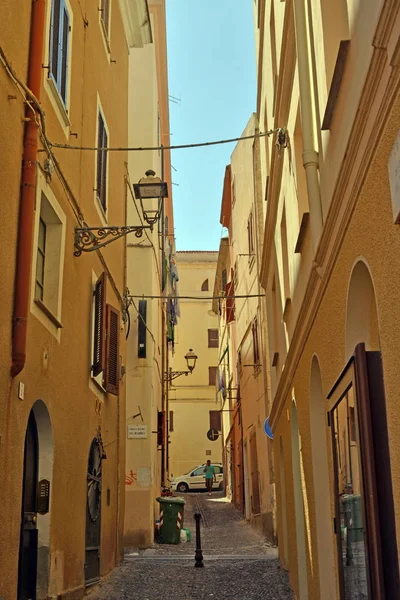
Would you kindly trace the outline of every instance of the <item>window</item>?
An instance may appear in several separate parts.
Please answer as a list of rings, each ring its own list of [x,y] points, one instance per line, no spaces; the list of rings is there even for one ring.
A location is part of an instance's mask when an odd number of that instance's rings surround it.
[[[52,78],[58,91],[64,105],[67,106],[67,92],[68,70],[68,57],[70,38],[71,33],[70,16],[66,5],[65,0],[53,0],[52,7],[50,31],[49,66],[49,77]]]
[[[248,221],[247,230],[248,228],[248,247],[249,253],[250,255],[254,253],[254,248],[253,227],[253,216],[251,212]]]
[[[174,413],[173,411],[169,411],[169,431],[172,432],[174,431]]]
[[[209,410],[209,415],[210,429],[214,429],[218,431],[221,431],[221,411],[219,410]]]
[[[97,150],[97,169],[96,192],[97,198],[105,213],[107,209],[107,159],[108,155],[107,151]],[[100,148],[108,148],[108,135],[103,115],[99,109],[98,116],[98,127],[97,146]]]
[[[216,382],[217,371],[217,367],[213,366],[211,367],[209,367],[209,385],[211,386],[215,386]]]
[[[227,279],[227,270],[225,269],[222,270],[221,281],[222,291],[224,292],[226,291]]]
[[[200,466],[202,467],[199,467],[192,472],[192,476],[202,476],[204,473],[204,466]]]
[[[37,253],[36,272],[35,300],[36,299],[43,301],[44,293],[44,275],[45,271],[46,237],[46,225],[42,218],[40,218],[39,221],[38,249]]]
[[[290,273],[289,271],[290,267],[289,263],[288,242],[287,230],[286,219],[286,213],[285,208],[283,210],[281,224],[281,241],[282,259],[283,279],[284,285],[285,305],[287,300],[291,298],[290,285]]]
[[[259,365],[260,363],[259,343],[258,336],[258,322],[256,317],[253,322],[251,327],[252,331],[253,349],[253,355],[254,365]]]
[[[217,475],[218,474],[222,474],[223,472],[223,467],[222,467],[219,465],[213,465],[215,474]]]
[[[208,347],[211,348],[218,348],[219,344],[219,334],[218,329],[208,329]]]
[[[99,385],[104,386],[105,391],[115,395],[119,395],[119,345],[120,315],[118,310],[106,303],[106,277],[104,272],[96,282],[93,295],[93,351],[92,374]],[[103,373],[102,379],[97,378]]]
[[[146,345],[147,327],[146,323],[147,317],[147,300],[139,300],[138,317],[138,358],[146,358]]]
[[[110,0],[101,0],[100,5],[101,20],[107,39],[111,38],[110,37]]]
[[[34,275],[33,284],[33,298],[35,305],[41,309],[42,317],[44,313],[56,328],[61,328],[60,318],[61,308],[61,296],[64,250],[65,234],[65,217],[49,189],[46,195],[39,184],[38,189],[38,205],[39,203],[35,248],[36,246],[35,257],[36,263],[33,270]]]
[[[208,291],[209,289],[209,281],[207,278],[203,283],[201,287],[201,291]]]

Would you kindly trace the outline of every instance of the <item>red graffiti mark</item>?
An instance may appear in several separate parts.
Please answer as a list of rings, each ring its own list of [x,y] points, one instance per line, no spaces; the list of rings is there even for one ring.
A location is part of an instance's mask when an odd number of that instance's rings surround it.
[[[130,469],[129,475],[128,473],[125,477],[125,485],[132,485],[136,480],[137,482],[137,474],[131,470]]]

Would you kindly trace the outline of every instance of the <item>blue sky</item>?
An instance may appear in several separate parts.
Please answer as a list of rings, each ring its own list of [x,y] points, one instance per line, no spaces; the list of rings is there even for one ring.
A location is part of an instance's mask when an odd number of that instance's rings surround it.
[[[170,102],[171,145],[216,140],[240,136],[251,114],[256,108],[256,82],[252,0],[166,0],[167,18],[169,89],[170,96],[181,98],[180,103]],[[229,163],[234,144],[226,144],[207,148],[200,148],[172,151],[172,165],[177,169],[172,171],[173,189],[175,232],[177,250],[218,250],[222,228],[219,222],[222,188],[225,166]]]

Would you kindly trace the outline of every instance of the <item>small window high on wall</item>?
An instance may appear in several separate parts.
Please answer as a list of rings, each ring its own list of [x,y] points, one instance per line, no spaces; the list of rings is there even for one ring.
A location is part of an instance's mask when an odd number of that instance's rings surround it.
[[[203,283],[201,287],[201,291],[208,291],[209,289],[209,282],[208,277]]]

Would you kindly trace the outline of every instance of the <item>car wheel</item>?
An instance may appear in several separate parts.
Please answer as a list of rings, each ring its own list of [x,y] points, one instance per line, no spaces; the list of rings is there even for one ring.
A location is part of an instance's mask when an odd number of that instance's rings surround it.
[[[222,481],[221,481],[219,485],[219,488],[217,488],[221,491],[223,491],[224,487],[224,485]]]
[[[183,482],[177,485],[177,491],[181,493],[187,493],[189,490],[189,488],[187,484]]]

